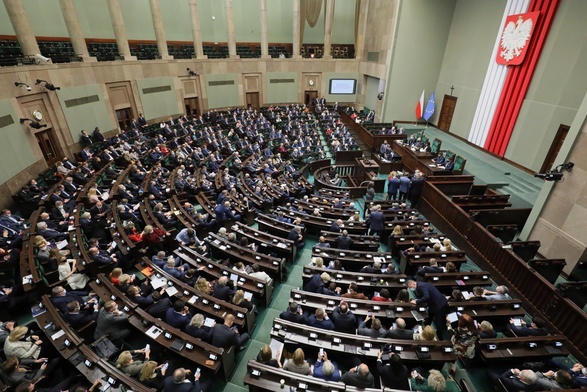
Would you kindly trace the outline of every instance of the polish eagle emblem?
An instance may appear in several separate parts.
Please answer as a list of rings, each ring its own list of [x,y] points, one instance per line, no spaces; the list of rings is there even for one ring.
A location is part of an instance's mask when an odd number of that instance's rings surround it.
[[[499,53],[497,59],[498,63],[509,65],[516,65],[522,62],[526,49],[527,44],[530,39],[536,19],[539,13],[533,13],[514,15],[510,15],[506,20],[505,27],[501,35]]]

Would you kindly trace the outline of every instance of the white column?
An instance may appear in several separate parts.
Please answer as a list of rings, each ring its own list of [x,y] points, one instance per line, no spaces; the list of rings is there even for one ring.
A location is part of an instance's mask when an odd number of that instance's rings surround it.
[[[268,31],[267,22],[268,24],[267,17],[267,0],[260,0],[260,11],[261,33],[261,58],[269,58],[271,57],[268,52]]]
[[[159,0],[149,0],[150,7],[152,16],[153,25],[157,43],[158,51],[162,59],[173,59],[173,57],[169,55],[167,45],[165,31],[160,9],[160,4]]]
[[[75,53],[80,56],[84,62],[89,62],[96,61],[96,57],[90,57],[88,51],[86,43],[79,22],[75,7],[72,0],[59,0],[61,9],[68,32]]]
[[[111,21],[117,43],[119,53],[123,57],[125,61],[137,60],[136,56],[131,56],[130,51],[129,43],[128,42],[122,14],[118,0],[107,0],[108,7]]]
[[[363,50],[367,18],[369,6],[369,0],[361,0],[360,9],[358,28],[357,35],[355,42],[355,59],[359,60],[362,59]]]
[[[229,58],[239,58],[236,52],[236,44],[234,32],[234,22],[233,13],[232,0],[225,0],[225,4],[227,27],[227,40],[228,44]]]
[[[300,21],[301,15],[300,4],[300,0],[293,0],[293,43],[292,58],[297,58],[297,59],[301,58],[300,51],[301,42],[300,41]]]
[[[326,0],[325,28],[323,59],[332,59],[331,50],[332,33],[332,29],[334,17],[334,0]]]
[[[23,54],[31,56],[36,54],[40,54],[40,52],[35,36],[30,24],[21,0],[4,0],[4,4],[20,45]]]
[[[203,51],[202,38],[200,28],[199,16],[198,11],[197,4],[197,0],[189,0],[189,4],[191,13],[191,20],[192,26],[193,42],[196,58],[201,59],[206,59],[207,57]]]

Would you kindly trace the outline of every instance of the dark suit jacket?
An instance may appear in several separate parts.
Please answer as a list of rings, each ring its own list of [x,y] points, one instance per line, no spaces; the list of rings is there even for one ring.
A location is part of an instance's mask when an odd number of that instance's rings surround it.
[[[306,285],[304,288],[305,291],[316,293],[321,293],[325,285],[320,275],[321,274],[315,274],[311,279]]]
[[[382,363],[382,362],[377,361],[377,371],[381,378],[384,386],[395,389],[406,390],[410,390],[409,382],[410,372],[406,366],[402,364],[402,368],[397,372],[393,372],[391,367]]]
[[[165,378],[163,385],[163,390],[166,392],[199,392],[201,389],[200,385],[199,380],[193,382],[181,383],[177,384],[173,382],[172,375]]]
[[[216,324],[212,330],[213,337],[212,338],[212,345],[221,348],[228,348],[232,346],[239,346],[239,335],[226,325],[224,324]]]
[[[169,298],[162,298],[151,306],[149,308],[147,311],[150,315],[156,318],[160,318],[162,319],[165,317],[167,310],[171,308],[172,304]]]
[[[224,301],[230,302],[231,295],[232,297],[236,291],[235,289],[231,289],[228,285],[221,286],[223,285],[216,284],[214,287],[213,292],[213,296]]]
[[[400,330],[398,329],[394,329],[396,330],[388,330],[387,333],[387,338],[393,339],[406,340],[413,340],[413,331],[408,329],[404,329]]]
[[[189,314],[185,315],[175,312],[173,308],[171,308],[166,311],[165,319],[166,323],[173,327],[183,330],[189,322],[191,318]]]
[[[80,307],[83,307],[84,301],[82,295],[88,294],[84,292],[68,291],[65,296],[51,297],[51,301],[55,307],[56,307],[64,314],[68,313],[67,309],[67,305],[69,302],[76,301],[80,304]]]
[[[417,305],[427,303],[430,313],[436,313],[443,307],[447,304],[447,300],[445,296],[435,287],[431,284],[426,282],[417,282],[417,289],[421,290],[423,296],[416,300]]]
[[[76,314],[72,314],[66,313],[65,317],[71,326],[75,329],[79,328],[83,326],[91,321],[97,320],[98,312],[81,311]]]
[[[370,220],[370,229],[374,231],[379,231],[384,230],[385,224],[385,217],[382,211],[375,211],[370,214],[368,219]]]
[[[290,312],[289,309],[282,312],[279,317],[281,319],[293,322],[300,324],[307,324],[307,322],[306,318],[303,314],[295,313],[295,314]]]
[[[210,343],[212,339],[213,333],[212,329],[208,327],[204,326],[203,326],[199,328],[189,325],[188,324],[185,328],[186,333],[207,343]]]
[[[353,334],[356,332],[357,324],[356,318],[354,314],[350,311],[345,314],[341,313],[339,307],[335,308],[330,317],[334,325],[334,330],[340,332]]]
[[[354,241],[350,237],[346,236],[338,236],[336,240],[336,248],[340,249],[344,249],[346,250],[350,249],[353,244]]]
[[[522,382],[519,378],[514,376],[510,369],[501,375],[500,379],[508,391],[532,391],[536,390],[535,386],[526,384]]]

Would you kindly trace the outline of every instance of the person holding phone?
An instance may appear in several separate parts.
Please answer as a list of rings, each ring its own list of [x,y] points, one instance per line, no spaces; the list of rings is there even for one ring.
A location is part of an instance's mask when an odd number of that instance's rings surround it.
[[[377,371],[381,378],[382,382],[382,386],[389,388],[404,390],[409,390],[409,381],[408,381],[410,373],[407,367],[401,361],[400,354],[392,353],[387,363],[384,363],[383,358],[383,353],[380,349],[378,356],[377,363]]]
[[[138,376],[139,381],[144,385],[148,387],[153,388],[157,390],[162,390],[165,377],[167,369],[168,369],[169,363],[166,363],[159,365],[154,361],[149,360],[144,363],[142,367]]]
[[[320,349],[317,359],[313,367],[312,373],[314,377],[320,378],[329,381],[340,381],[341,377],[341,373],[336,362],[328,360],[327,352],[323,349]]]
[[[200,381],[201,373],[195,373],[193,382],[188,380],[187,376],[193,372],[191,370],[183,368],[177,368],[173,373],[173,375],[166,377],[163,382],[163,390],[167,392],[183,392],[206,391],[211,383],[211,380],[205,383]]]

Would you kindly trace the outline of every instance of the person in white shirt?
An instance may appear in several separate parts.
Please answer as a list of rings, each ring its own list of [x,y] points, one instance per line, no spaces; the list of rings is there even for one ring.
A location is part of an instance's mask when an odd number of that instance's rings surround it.
[[[250,276],[261,279],[267,282],[269,282],[271,281],[271,277],[265,272],[264,271],[260,271],[259,267],[257,264],[253,264],[252,267],[253,272],[249,274]]]

